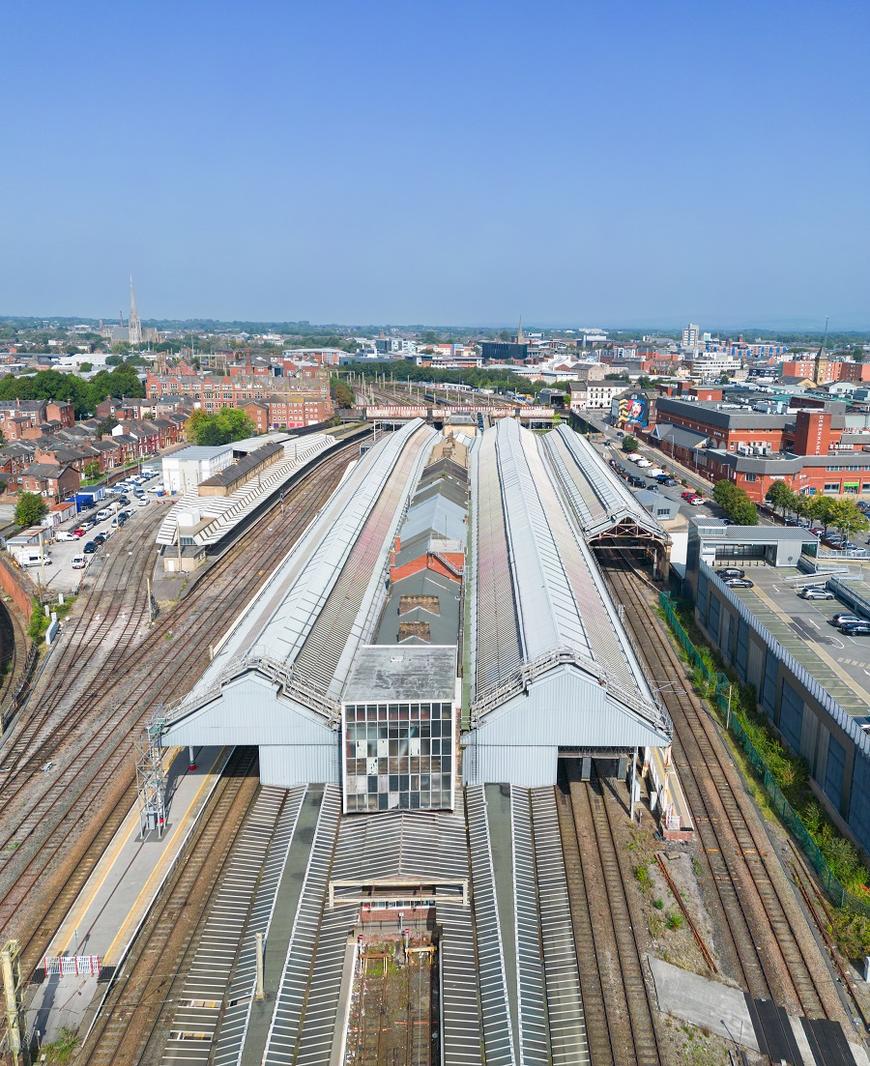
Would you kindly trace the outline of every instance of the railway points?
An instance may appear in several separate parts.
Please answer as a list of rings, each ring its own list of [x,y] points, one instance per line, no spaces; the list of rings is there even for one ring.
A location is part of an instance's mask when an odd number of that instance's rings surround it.
[[[208,624],[208,654],[191,654],[151,723],[170,752],[191,744],[231,750],[246,767],[223,777],[199,824],[215,855],[191,838],[189,862],[175,868],[109,994],[93,999],[78,1061],[148,1063],[489,1064],[680,1062],[679,1040],[661,1015],[648,958],[654,940],[637,871],[637,846],[705,858],[702,936],[712,933],[715,969],[756,997],[774,998],[794,1014],[849,1026],[835,986],[774,854],[766,853],[754,808],[739,792],[719,739],[683,699],[680,669],[649,607],[650,577],[666,570],[668,535],[565,429],[541,437],[508,418],[474,435],[447,436],[413,418],[375,440],[355,464],[336,463],[295,536],[262,553],[227,610],[231,584],[197,583],[186,634]],[[268,527],[259,523],[231,551],[255,539],[262,549]],[[726,1061],[726,1046],[709,1038],[710,1061]],[[650,574],[641,582],[618,561],[627,558]],[[703,956],[685,929],[686,959]]]

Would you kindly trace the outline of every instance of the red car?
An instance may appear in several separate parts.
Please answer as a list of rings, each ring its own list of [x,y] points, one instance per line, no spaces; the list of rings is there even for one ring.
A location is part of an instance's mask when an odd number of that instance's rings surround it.
[[[75,528],[72,532],[75,537],[79,538],[85,535],[87,531],[85,528],[80,526],[80,527]]]
[[[692,500],[697,494],[693,490],[688,490],[681,493],[681,498],[686,501]]]

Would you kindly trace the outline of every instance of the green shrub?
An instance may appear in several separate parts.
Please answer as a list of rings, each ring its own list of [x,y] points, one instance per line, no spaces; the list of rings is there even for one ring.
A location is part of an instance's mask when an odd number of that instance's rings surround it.
[[[684,921],[682,915],[678,912],[670,912],[666,918],[666,924],[668,929],[673,930],[679,930],[683,925]]]
[[[660,898],[658,898],[653,901],[653,905],[657,910],[662,911],[664,908],[664,901]]]
[[[644,889],[648,889],[651,884],[651,880],[648,868],[645,864],[640,864],[634,868],[634,876],[639,885]]]

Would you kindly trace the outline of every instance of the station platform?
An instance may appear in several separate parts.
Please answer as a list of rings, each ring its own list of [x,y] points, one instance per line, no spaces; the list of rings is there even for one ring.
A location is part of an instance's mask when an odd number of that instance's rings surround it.
[[[45,970],[45,979],[33,988],[33,996],[27,1008],[29,1031],[38,1030],[42,1042],[53,1039],[63,1026],[77,1028],[96,991],[99,979],[120,964],[210,796],[231,753],[231,748],[206,747],[194,750],[196,769],[190,769],[188,749],[168,749],[164,761],[167,780],[167,823],[161,839],[153,833],[143,841],[140,837],[140,819],[137,805],[131,809],[51,941],[39,972]]]

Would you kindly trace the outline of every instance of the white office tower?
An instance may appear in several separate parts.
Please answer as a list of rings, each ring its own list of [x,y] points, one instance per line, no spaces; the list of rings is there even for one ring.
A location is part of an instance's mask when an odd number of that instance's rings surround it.
[[[694,349],[698,347],[700,334],[700,329],[698,324],[689,323],[682,331],[682,349]]]

